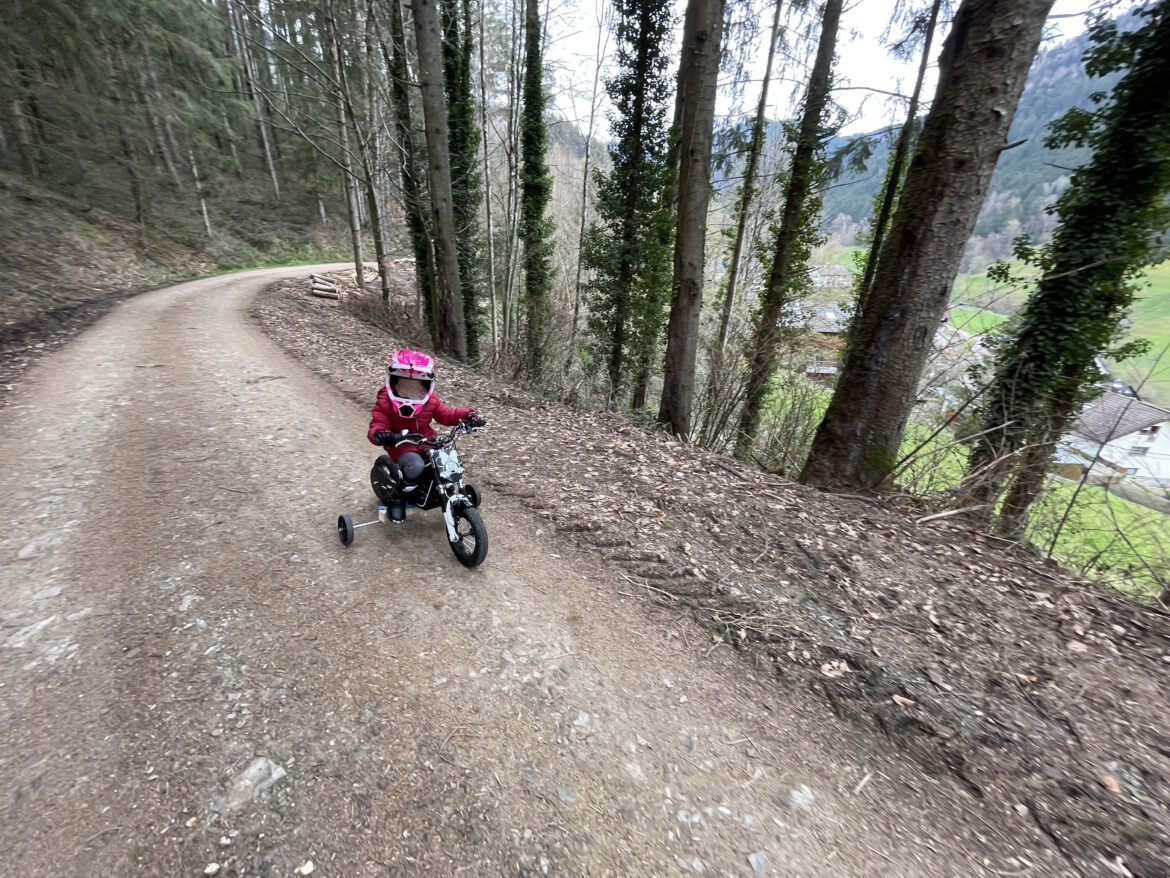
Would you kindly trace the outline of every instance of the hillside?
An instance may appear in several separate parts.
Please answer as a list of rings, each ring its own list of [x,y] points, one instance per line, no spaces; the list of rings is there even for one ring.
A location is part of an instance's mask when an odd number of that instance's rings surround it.
[[[582,556],[599,577],[614,576],[615,606],[624,598],[658,604],[665,627],[673,614],[692,617],[701,627],[685,644],[706,655],[736,653],[789,713],[802,692],[815,695],[835,736],[907,758],[922,769],[921,778],[959,801],[983,802],[992,833],[1040,830],[1043,845],[1055,844],[1058,860],[1037,851],[985,874],[1065,874],[1057,863],[1081,874],[1097,874],[1102,855],[1123,859],[1131,876],[1165,874],[1162,789],[1166,755],[1148,722],[1165,701],[1160,687],[1165,616],[1020,551],[1004,554],[1004,544],[900,502],[825,495],[638,428],[611,413],[588,412],[540,399],[494,375],[441,363],[444,398],[474,404],[489,419],[489,431],[461,446],[492,510],[511,502],[524,513],[508,519],[518,530],[530,515],[550,563]],[[266,333],[362,414],[378,384],[378,361],[400,341],[334,303],[310,298],[298,282],[283,282],[261,293],[250,314]],[[548,578],[546,602],[571,586]],[[915,874],[904,867],[894,872],[857,870],[846,874]],[[357,480],[364,472],[346,462],[343,471]],[[861,771],[849,788],[868,786]],[[622,472],[621,480],[598,478],[605,472]]]
[[[993,260],[1010,255],[1011,240],[1023,232],[1041,238],[1051,232],[1053,220],[1043,211],[1067,185],[1069,172],[1084,160],[1082,149],[1047,150],[1042,142],[1048,124],[1074,106],[1086,106],[1092,92],[1110,88],[1114,79],[1091,80],[1085,72],[1080,59],[1087,46],[1087,35],[1081,35],[1042,50],[1034,63],[1010,131],[1009,143],[1024,142],[1002,153],[967,253],[964,271],[980,271]],[[873,202],[885,176],[889,141],[883,137],[865,171],[845,175],[825,194],[823,216],[826,225],[849,238],[871,215]],[[843,146],[851,138],[837,138],[833,146]]]
[[[57,346],[129,294],[175,280],[261,264],[315,261],[346,255],[346,239],[342,228],[320,222],[307,205],[294,201],[309,221],[296,222],[292,210],[266,213],[248,202],[252,193],[245,187],[224,187],[208,199],[219,223],[214,241],[201,240],[197,217],[192,217],[190,207],[159,196],[159,213],[169,219],[144,231],[114,210],[105,209],[86,197],[70,197],[16,175],[0,172],[0,395],[10,389],[35,355]]]

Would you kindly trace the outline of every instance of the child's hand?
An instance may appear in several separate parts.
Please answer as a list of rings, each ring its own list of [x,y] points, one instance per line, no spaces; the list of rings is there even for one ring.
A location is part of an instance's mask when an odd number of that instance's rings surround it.
[[[392,444],[394,440],[394,435],[392,431],[386,430],[380,430],[374,433],[374,439],[377,444],[381,446],[387,446]]]

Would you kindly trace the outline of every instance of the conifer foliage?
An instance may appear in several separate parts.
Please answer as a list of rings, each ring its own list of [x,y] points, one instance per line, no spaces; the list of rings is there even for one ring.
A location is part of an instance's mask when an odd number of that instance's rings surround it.
[[[645,404],[646,388],[662,330],[670,287],[673,229],[671,194],[673,173],[667,162],[669,135],[667,116],[670,93],[666,50],[672,17],[668,0],[618,0],[615,4],[618,71],[606,84],[613,108],[609,118],[613,137],[609,152],[613,168],[607,173],[597,173],[597,219],[586,236],[582,258],[594,275],[589,287],[591,349],[595,367],[604,370],[608,380],[608,398],[611,405],[632,385],[635,409]]]

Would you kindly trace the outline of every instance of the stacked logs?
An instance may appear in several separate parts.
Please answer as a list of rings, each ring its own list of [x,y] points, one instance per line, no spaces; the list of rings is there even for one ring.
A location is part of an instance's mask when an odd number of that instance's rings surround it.
[[[333,299],[335,300],[340,299],[341,293],[341,289],[338,283],[333,279],[325,275],[315,274],[311,274],[310,279],[311,287],[310,291],[311,295],[321,298]]]

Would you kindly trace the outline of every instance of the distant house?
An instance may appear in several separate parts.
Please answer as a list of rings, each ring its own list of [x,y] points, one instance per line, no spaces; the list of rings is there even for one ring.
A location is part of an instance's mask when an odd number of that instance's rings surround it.
[[[1128,395],[1108,390],[1087,404],[1064,442],[1068,445],[1109,464],[1113,468],[1127,473],[1130,479],[1170,489],[1170,412]]]
[[[815,287],[821,290],[828,290],[840,292],[851,291],[855,280],[855,274],[851,269],[835,263],[812,266],[809,271],[810,276]]]
[[[844,333],[848,328],[850,317],[848,313],[836,305],[828,304],[826,305],[815,305],[811,307],[809,317],[809,328],[816,333],[827,335],[836,335]]]
[[[1082,455],[1073,449],[1062,446],[1058,446],[1053,458],[1052,465],[1053,472],[1059,476],[1072,481],[1080,481],[1087,467],[1087,461]]]
[[[835,383],[838,375],[838,366],[834,364],[815,362],[807,366],[805,374],[806,378],[819,383],[831,386]]]

